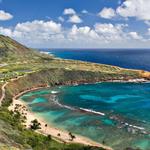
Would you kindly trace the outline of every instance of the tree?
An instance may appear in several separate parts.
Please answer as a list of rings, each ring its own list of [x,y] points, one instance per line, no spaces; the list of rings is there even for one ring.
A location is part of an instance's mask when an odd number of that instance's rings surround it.
[[[76,137],[70,132],[69,131],[69,135],[71,139],[72,142]]]
[[[48,126],[49,125],[45,124],[45,133],[46,131],[46,130]]]
[[[31,128],[33,130],[41,129],[41,124],[37,121],[39,120],[35,119],[31,121],[30,129]]]
[[[47,136],[48,140],[51,140],[52,138],[52,136],[50,134]]]

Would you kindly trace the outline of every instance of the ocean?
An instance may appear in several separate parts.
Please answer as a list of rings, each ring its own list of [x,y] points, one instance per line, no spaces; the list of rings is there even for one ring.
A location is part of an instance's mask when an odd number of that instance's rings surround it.
[[[150,83],[103,83],[90,84],[86,84],[73,86],[60,86],[52,88],[46,89],[42,89],[35,91],[30,92],[25,94],[21,97],[24,102],[26,102],[30,109],[38,115],[46,120],[49,124],[53,124],[55,127],[59,128],[78,134],[91,138],[91,139],[101,143],[105,143],[106,145],[110,146],[116,150],[123,150],[128,147],[136,148],[140,148],[142,150],[150,150]],[[150,70],[150,50],[99,50],[76,50],[60,50],[44,50],[56,56],[67,59],[73,59],[106,64],[114,65],[127,68],[133,68],[137,69]]]
[[[49,53],[61,58],[68,59],[80,60],[85,61],[105,64],[118,66],[131,69],[138,69],[150,71],[150,49],[137,49],[139,50],[133,49],[49,49],[51,50],[45,49],[41,49],[41,51],[49,52]]]
[[[98,142],[103,143],[103,142],[107,145],[112,147],[116,150],[123,150],[128,147],[136,148],[140,148],[142,150],[150,150],[150,83],[142,83],[144,84],[136,83],[98,83],[96,84],[92,84],[73,86],[65,86],[57,87],[49,89],[43,89],[32,92],[25,94],[21,97],[23,101],[27,103],[30,109],[35,113],[46,120],[48,124],[52,124],[56,127],[62,129],[84,136],[88,137]]]

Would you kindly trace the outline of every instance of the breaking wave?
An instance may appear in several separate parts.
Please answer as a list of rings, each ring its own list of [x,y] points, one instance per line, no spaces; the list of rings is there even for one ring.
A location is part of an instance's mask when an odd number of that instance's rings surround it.
[[[58,91],[51,91],[52,94],[54,94],[58,93]]]
[[[96,111],[90,109],[80,108],[80,110],[91,113],[100,115],[105,116],[105,113],[100,112]]]

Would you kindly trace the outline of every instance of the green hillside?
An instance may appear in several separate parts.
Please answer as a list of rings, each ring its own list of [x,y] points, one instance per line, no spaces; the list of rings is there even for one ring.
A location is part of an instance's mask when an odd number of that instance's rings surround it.
[[[12,112],[8,111],[7,107],[11,104],[13,96],[21,92],[31,88],[40,86],[44,87],[49,85],[50,87],[60,85],[66,85],[85,83],[91,83],[95,82],[104,81],[120,80],[127,81],[131,79],[149,79],[150,75],[148,72],[133,70],[124,69],[119,67],[100,64],[90,63],[79,61],[59,59],[45,54],[42,54],[35,50],[26,47],[22,45],[10,38],[5,36],[0,35],[0,88],[1,86],[0,97],[1,97],[3,91],[1,87],[7,83],[5,90],[5,96],[2,101],[2,105],[0,108],[0,149],[16,149],[51,150],[95,150],[101,148],[95,148],[81,145],[77,144],[74,145],[70,144],[63,144],[56,141],[47,137],[34,132],[32,130],[28,130],[22,125],[21,118],[20,114],[16,115]]]

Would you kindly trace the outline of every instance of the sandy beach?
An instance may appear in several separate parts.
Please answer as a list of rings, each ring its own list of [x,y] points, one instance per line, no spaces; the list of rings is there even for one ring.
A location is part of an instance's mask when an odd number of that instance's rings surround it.
[[[24,114],[25,114],[26,118],[27,118],[25,124],[27,128],[30,128],[31,121],[35,119],[39,120],[38,121],[41,125],[41,129],[37,130],[37,132],[38,132],[45,135],[50,135],[56,140],[59,142],[66,143],[79,143],[81,144],[93,146],[100,147],[104,148],[108,150],[112,150],[113,149],[104,145],[93,141],[85,137],[78,135],[74,134],[76,138],[72,141],[70,139],[69,132],[56,128],[53,126],[49,124],[42,118],[38,116],[34,113],[29,110],[28,109],[27,105],[20,99],[18,98],[23,94],[29,92],[29,91],[38,89],[42,88],[41,86],[40,88],[36,88],[22,92],[17,95],[13,97],[13,101],[9,109],[10,110],[14,111],[16,105],[20,105],[21,107],[19,111]],[[21,109],[23,107],[26,109]],[[47,124],[47,127],[44,126]],[[59,133],[59,137],[58,135]]]

